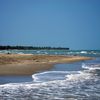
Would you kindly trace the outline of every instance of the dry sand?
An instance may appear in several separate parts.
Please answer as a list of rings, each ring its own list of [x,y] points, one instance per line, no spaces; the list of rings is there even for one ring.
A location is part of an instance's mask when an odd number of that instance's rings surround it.
[[[0,54],[0,75],[32,75],[33,73],[49,69],[52,67],[53,67],[54,64],[61,63],[69,63],[78,61],[87,60],[94,59],[89,57],[73,56],[66,56],[50,55],[40,55],[24,54]]]

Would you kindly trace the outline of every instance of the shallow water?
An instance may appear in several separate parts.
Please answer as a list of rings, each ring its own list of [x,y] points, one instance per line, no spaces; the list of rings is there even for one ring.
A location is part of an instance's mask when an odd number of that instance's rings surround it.
[[[33,81],[32,76],[0,76],[0,84],[15,83],[26,82],[28,82]]]
[[[1,82],[0,89],[0,100],[100,100],[100,58],[98,57],[95,58],[97,59],[92,60],[77,62],[69,64],[58,64],[56,65],[51,69],[47,71],[34,74],[31,76],[0,76],[0,84]],[[81,53],[85,53],[87,52],[83,52]]]

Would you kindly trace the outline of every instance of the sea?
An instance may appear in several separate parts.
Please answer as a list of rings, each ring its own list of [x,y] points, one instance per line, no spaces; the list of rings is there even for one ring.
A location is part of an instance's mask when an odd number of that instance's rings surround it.
[[[58,64],[54,65],[54,67],[48,70],[38,72],[30,76],[0,76],[0,100],[100,100],[100,50],[8,50],[2,50],[4,51],[0,51],[0,53],[8,53],[27,54],[36,54],[41,55],[39,54],[48,55],[66,55],[64,56],[71,55],[78,55],[83,56],[94,57],[95,59],[84,61],[75,62],[71,63],[63,64]]]

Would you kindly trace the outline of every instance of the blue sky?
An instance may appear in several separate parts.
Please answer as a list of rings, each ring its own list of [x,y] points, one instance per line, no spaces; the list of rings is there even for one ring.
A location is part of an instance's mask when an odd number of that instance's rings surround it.
[[[72,49],[100,49],[100,0],[0,0],[0,45],[26,45],[39,46],[64,47],[68,47]]]

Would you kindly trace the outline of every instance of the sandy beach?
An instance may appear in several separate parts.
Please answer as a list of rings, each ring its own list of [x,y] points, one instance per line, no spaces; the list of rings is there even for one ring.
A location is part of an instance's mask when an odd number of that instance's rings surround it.
[[[0,54],[0,75],[32,75],[34,73],[45,70],[50,69],[52,67],[53,67],[54,64],[63,63],[69,63],[79,61],[94,59],[89,57],[73,56],[69,56],[53,55],[40,55],[24,54]]]

